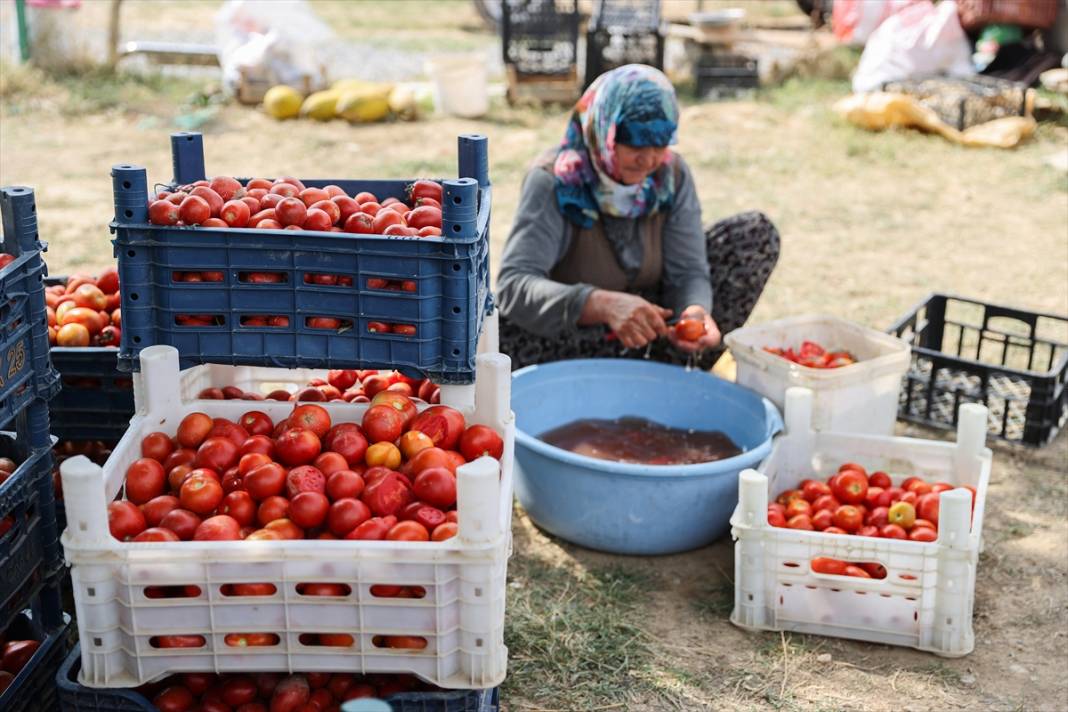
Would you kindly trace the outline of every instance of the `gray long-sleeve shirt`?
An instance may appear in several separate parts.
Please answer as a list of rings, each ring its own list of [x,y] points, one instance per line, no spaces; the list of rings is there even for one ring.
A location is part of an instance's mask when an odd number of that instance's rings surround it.
[[[550,336],[574,330],[588,295],[599,285],[583,284],[563,284],[550,278],[550,271],[567,256],[574,230],[558,209],[555,194],[555,179],[548,171],[536,166],[525,177],[515,219],[504,250],[496,285],[496,300],[503,316],[536,334]],[[686,307],[696,304],[711,312],[713,295],[710,280],[707,250],[699,202],[690,170],[681,157],[676,156],[679,166],[674,204],[663,226],[663,268],[662,289],[665,305],[677,315]]]

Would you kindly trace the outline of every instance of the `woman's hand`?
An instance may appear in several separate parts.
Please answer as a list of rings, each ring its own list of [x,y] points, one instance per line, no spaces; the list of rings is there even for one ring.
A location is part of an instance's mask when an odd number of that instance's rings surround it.
[[[704,308],[698,305],[691,305],[683,311],[680,319],[690,318],[702,321],[705,327],[705,334],[696,341],[684,341],[677,338],[674,328],[669,331],[668,338],[677,349],[685,353],[692,353],[716,347],[721,343],[721,334],[717,325]]]
[[[603,323],[611,329],[626,348],[640,348],[659,337],[668,335],[672,330],[665,324],[665,318],[671,316],[671,310],[655,305],[636,295],[626,293],[598,289],[591,292],[584,307],[580,324]]]

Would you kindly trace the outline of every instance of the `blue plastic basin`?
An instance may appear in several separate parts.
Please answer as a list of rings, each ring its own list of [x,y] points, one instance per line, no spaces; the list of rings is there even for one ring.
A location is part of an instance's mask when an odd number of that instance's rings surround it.
[[[772,437],[782,429],[782,420],[773,403],[749,390],[706,373],[648,361],[617,359],[566,360],[524,368],[513,374],[512,406],[517,418],[515,491],[520,502],[535,523],[552,534],[585,547],[615,553],[653,555],[685,551],[708,544],[726,531],[737,500],[738,472],[758,465],[770,452]],[[653,466],[613,462],[578,455],[543,442],[537,437],[561,425],[583,418],[614,418],[637,415],[671,427],[723,431],[744,451],[735,457],[693,465]]]

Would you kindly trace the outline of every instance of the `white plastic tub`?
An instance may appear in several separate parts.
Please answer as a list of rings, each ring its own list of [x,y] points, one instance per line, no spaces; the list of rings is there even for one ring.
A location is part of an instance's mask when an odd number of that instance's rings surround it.
[[[907,438],[818,432],[811,430],[812,393],[804,389],[790,389],[786,401],[786,434],[780,437],[758,472],[751,469],[740,473],[739,504],[731,519],[735,548],[735,606],[730,620],[741,628],[825,635],[914,648],[949,657],[964,656],[974,648],[972,621],[975,580],[992,455],[984,445],[986,430],[986,407],[971,403],[961,407],[956,444]],[[897,486],[907,476],[976,487],[974,513],[968,490],[956,489],[941,493],[938,540],[928,543],[777,528],[767,524],[767,505],[779,492],[798,487],[802,479],[826,476],[847,460],[887,472]],[[849,562],[878,562],[888,570],[885,579],[869,579],[813,573],[809,562],[816,557],[828,557]]]
[[[251,408],[264,411],[276,421],[291,412],[293,403],[182,399],[176,350],[160,345],[143,350],[136,380],[138,410],[128,431],[102,469],[81,457],[65,461],[61,468],[68,526],[61,539],[71,570],[82,655],[80,682],[91,687],[133,687],[181,671],[298,671],[409,672],[444,688],[491,688],[505,677],[507,651],[503,642],[506,566],[510,550],[515,422],[510,410],[510,359],[497,353],[478,356],[476,384],[443,390],[443,401],[462,409],[469,422],[489,425],[504,435],[505,449],[501,462],[486,457],[458,468],[459,535],[445,542],[356,541],[305,541],[122,543],[110,536],[105,505],[119,494],[128,465],[140,457],[140,439],[152,430],[173,434],[184,415],[195,410],[235,420]],[[228,633],[273,632],[281,638],[276,645],[251,648],[230,647],[223,641]],[[278,588],[272,596],[224,597],[220,590],[224,583],[269,582]],[[424,599],[378,598],[369,593],[374,584],[418,585],[427,589]],[[296,592],[301,582],[348,583],[352,593],[342,597],[305,597]],[[423,636],[428,644],[423,650],[379,648],[372,642],[377,635]],[[348,633],[356,641],[348,648],[303,645],[301,633]],[[160,649],[150,643],[155,635],[203,635],[203,647]],[[193,598],[149,599],[145,587],[195,585],[201,593]],[[360,421],[367,406],[323,402],[334,422]]]
[[[485,115],[489,109],[489,98],[486,59],[480,56],[440,56],[427,60],[426,69],[434,83],[436,100],[435,104],[444,113],[463,118],[477,118]]]
[[[784,319],[738,329],[726,335],[725,341],[737,365],[736,382],[768,398],[782,410],[786,389],[797,386],[813,390],[815,399],[812,423],[815,430],[885,435],[892,434],[896,419],[902,380],[909,367],[911,353],[909,345],[901,339],[833,316],[810,315]],[[833,369],[815,369],[802,366],[765,351],[765,347],[798,348],[803,340],[816,341],[828,349],[850,351],[859,362],[849,366]]]

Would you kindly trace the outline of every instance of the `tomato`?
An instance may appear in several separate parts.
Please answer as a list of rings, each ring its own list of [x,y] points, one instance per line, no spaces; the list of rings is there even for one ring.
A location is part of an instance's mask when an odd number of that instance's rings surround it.
[[[913,504],[903,501],[894,503],[889,509],[887,516],[890,524],[897,525],[906,530],[910,529],[913,525],[916,519],[916,511]]]
[[[243,481],[244,476],[261,466],[273,463],[273,461],[269,456],[261,453],[251,453],[241,456],[237,466],[237,473]]]
[[[840,560],[826,557],[816,557],[810,561],[811,570],[816,573],[835,575],[845,575],[846,563]]]
[[[214,426],[212,418],[206,414],[200,412],[196,412],[188,415],[182,420],[177,430],[176,439],[179,445],[183,448],[195,449],[200,446]]]
[[[231,516],[243,527],[252,525],[256,521],[257,506],[250,494],[246,491],[234,491],[224,496],[219,508],[219,513]]]
[[[180,221],[179,211],[179,207],[169,200],[164,199],[154,201],[149,205],[148,212],[149,223],[157,225],[175,225]]]
[[[851,470],[858,472],[863,475],[867,478],[867,472],[865,468],[857,463],[848,462],[843,464],[838,468],[838,472],[840,473]]]
[[[879,506],[871,510],[865,521],[865,525],[873,526],[880,529],[887,524],[890,523],[888,514],[889,510],[886,506]]]
[[[159,462],[149,458],[142,458],[135,461],[126,471],[125,491],[127,499],[136,504],[142,504],[164,493],[167,482],[167,475]]]
[[[341,701],[346,692],[353,686],[354,682],[352,675],[344,673],[337,673],[332,674],[327,685],[327,689],[334,698]]]
[[[211,205],[201,196],[190,195],[182,200],[178,213],[179,219],[187,225],[199,225],[211,217]]]
[[[370,321],[368,324],[368,333],[388,333],[392,330],[389,325],[385,323],[377,321]]]
[[[796,498],[791,500],[786,507],[785,516],[789,519],[798,515],[803,514],[811,516],[813,512],[810,503],[801,498]]]
[[[424,179],[414,181],[406,192],[409,200],[414,202],[422,198],[430,198],[441,204],[443,195],[442,185],[435,181]]]
[[[842,505],[833,513],[833,525],[847,532],[856,532],[863,524],[863,514],[857,507],[850,505]]]
[[[869,486],[874,487],[880,487],[884,489],[889,489],[892,485],[891,479],[887,473],[882,471],[878,471],[872,473],[869,477]]]
[[[429,533],[433,531],[439,526],[446,523],[444,512],[434,506],[424,505],[417,508],[412,517],[404,518],[421,524]]]
[[[313,463],[313,467],[317,468],[327,478],[335,472],[342,470],[347,470],[349,466],[347,460],[342,456],[335,452],[323,452],[317,457]]]
[[[210,689],[217,678],[214,674],[208,673],[185,673],[180,676],[181,684],[187,689],[195,695],[202,695]]]
[[[868,483],[865,475],[856,470],[843,470],[838,474],[831,488],[835,497],[844,504],[858,504],[863,502],[867,493]]]
[[[137,535],[147,528],[146,520],[141,510],[133,503],[129,501],[118,501],[109,503],[107,508],[109,528],[111,535],[120,541],[124,541]]]
[[[383,209],[377,211],[374,215],[372,222],[372,229],[374,234],[381,234],[385,233],[386,229],[392,226],[406,227],[404,218],[400,213],[393,210]],[[366,212],[366,206],[362,209]]]
[[[694,318],[681,318],[675,326],[675,336],[678,340],[688,342],[697,342],[706,332],[705,325],[703,320]]]
[[[222,501],[224,495],[221,484],[217,479],[202,471],[196,470],[182,484],[179,496],[182,507],[199,515],[209,514],[217,508]]]
[[[403,427],[408,428],[418,412],[418,410],[414,402],[406,395],[389,389],[407,384],[398,383],[391,385],[385,390],[380,391],[375,394],[371,400],[372,406],[387,406],[392,408],[402,415],[403,419]]]
[[[499,460],[503,455],[504,443],[499,434],[487,426],[483,425],[473,425],[463,432],[459,442],[460,451],[468,462],[485,455]]]
[[[344,536],[371,518],[371,511],[366,503],[353,498],[343,498],[336,501],[330,506],[327,518],[328,529],[337,536]]]
[[[222,701],[226,704],[235,707],[252,702],[258,697],[258,691],[257,686],[251,677],[241,675],[229,677],[223,684],[222,691]]]
[[[406,217],[406,222],[409,227],[413,227],[419,229],[426,227],[435,227],[440,228],[442,224],[442,211],[438,208],[429,205],[417,207],[409,212]]]
[[[912,529],[909,533],[909,539],[914,541],[927,542],[935,542],[939,536],[934,528],[917,526]]]
[[[326,199],[315,202],[309,206],[309,216],[312,210],[319,210],[325,213],[329,219],[329,223],[328,227],[333,225],[341,219],[341,210],[337,203],[330,199]],[[305,225],[307,228],[307,221]]]
[[[330,502],[324,494],[311,491],[303,491],[291,499],[289,508],[290,512],[289,516],[293,523],[302,528],[307,529],[316,528],[323,524],[331,507]]]
[[[881,528],[879,531],[880,536],[884,538],[903,539],[907,539],[907,533],[904,528],[897,524],[891,523]]]
[[[218,472],[224,472],[238,463],[239,453],[239,445],[229,438],[216,436],[207,438],[199,447],[194,465],[199,468],[209,469]]]
[[[380,540],[384,539],[389,530],[397,523],[397,517],[392,515],[384,517],[376,517],[368,519],[349,532],[344,539],[355,540]]]
[[[290,501],[284,497],[275,495],[265,498],[260,504],[257,513],[257,520],[261,526],[265,527],[272,522],[281,519],[289,518]]]
[[[276,453],[278,458],[282,463],[291,467],[310,463],[318,456],[321,450],[321,443],[319,437],[312,431],[300,429],[292,429],[279,436],[275,442]]]
[[[282,181],[284,182],[276,182],[272,187],[269,194],[280,195],[284,200],[291,199],[295,199],[303,206],[303,201],[299,200],[298,196],[301,189],[292,184]]]
[[[149,640],[150,644],[154,647],[162,649],[191,648],[203,647],[205,644],[205,637],[198,635],[166,635],[164,636],[157,636]]]
[[[266,436],[272,433],[274,425],[271,419],[267,414],[260,411],[249,411],[242,415],[237,423],[249,436],[262,435]],[[243,447],[244,441],[238,445]]]
[[[399,514],[402,509],[412,501],[412,493],[407,480],[400,473],[393,472],[375,481],[369,481],[363,495],[363,499],[375,516],[383,516]]]
[[[121,342],[121,332],[119,328],[114,326],[105,326],[101,331],[99,337],[99,345],[103,347],[118,347]]]
[[[219,437],[225,438],[233,442],[236,448],[240,448],[249,437],[250,435],[243,427],[231,421],[221,418],[215,418],[213,421],[213,427],[208,436],[208,439]],[[241,397],[242,393],[239,390],[236,396],[229,388],[223,390],[224,398],[232,399]]]
[[[130,541],[136,542],[175,542],[180,541],[179,536],[169,529],[160,527],[150,527],[141,532]]]
[[[82,307],[74,307],[63,311],[62,307],[57,312],[57,318],[58,322],[62,327],[71,324],[79,324],[83,326],[93,335],[98,334],[106,325],[102,320],[98,310]]]
[[[362,211],[350,214],[345,220],[343,228],[345,232],[357,234],[371,234],[375,233],[373,216]]]
[[[308,492],[325,493],[326,476],[314,466],[307,465],[293,468],[286,476],[286,495],[291,499],[301,492]]]
[[[832,512],[840,506],[840,502],[832,495],[823,495],[813,502],[812,507],[814,512],[822,510],[831,510]]]
[[[180,539],[184,541],[192,539],[197,528],[201,524],[201,519],[195,514],[187,509],[174,509],[167,513],[159,523],[160,527],[173,531]]]
[[[855,565],[850,564],[845,567],[844,575],[854,577],[871,579],[871,576],[865,569]]]
[[[270,702],[270,712],[297,712],[309,700],[311,693],[307,679],[302,675],[290,675],[279,682],[273,692]]]
[[[368,466],[383,466],[391,468],[399,467],[401,463],[401,454],[398,448],[390,442],[378,442],[368,447],[365,456],[365,461]]]
[[[274,451],[274,444],[270,437],[266,435],[253,435],[243,443],[238,453],[242,456],[255,453],[262,454],[273,459]]]
[[[939,493],[930,492],[919,497],[916,504],[917,522],[917,526],[920,519],[925,520],[932,523],[932,525],[937,525],[939,514]]]
[[[787,527],[789,528],[805,530],[815,530],[810,516],[805,514],[800,514],[787,520]]]
[[[80,324],[68,324],[61,327],[56,333],[56,345],[63,347],[87,347],[90,343],[91,335],[88,329],[84,326]]]
[[[96,311],[101,311],[105,309],[107,302],[107,296],[94,284],[87,283],[79,286],[72,293],[73,300],[78,307],[90,308]]]
[[[342,456],[349,466],[356,465],[362,462],[368,448],[368,442],[357,426],[353,425],[351,429],[338,430],[334,436],[328,440],[328,449]]]
[[[880,504],[882,500],[882,496],[885,491],[882,487],[877,487],[869,486],[864,502],[865,506],[871,509],[880,506],[885,506]]]
[[[308,212],[307,207],[299,198],[288,197],[283,200],[274,208],[276,213],[276,218],[281,225],[286,226],[296,225],[297,226],[302,226],[306,220]]]
[[[171,511],[179,507],[179,498],[169,495],[160,495],[150,500],[141,507],[141,509],[148,527],[159,527],[164,517]]]
[[[822,531],[830,527],[834,526],[834,515],[831,510],[823,509],[811,514],[811,520],[813,525],[816,530]]]
[[[197,541],[216,540],[239,540],[241,526],[233,517],[226,515],[216,515],[204,520],[196,529],[193,539]]]
[[[309,208],[307,212],[305,219],[302,225],[303,229],[313,231],[330,231],[332,223],[330,215],[325,211],[318,208]]]
[[[193,709],[195,699],[192,693],[186,688],[179,686],[172,686],[165,689],[154,697],[152,701],[154,706],[161,712],[185,712]]]
[[[395,441],[401,436],[404,425],[405,417],[400,411],[389,405],[374,405],[365,412],[362,421],[362,429],[370,443],[386,442],[391,443]]]
[[[786,520],[783,511],[771,510],[770,507],[767,513],[768,525],[775,527],[786,527]]]
[[[425,638],[417,636],[386,636],[385,641],[387,647],[395,649],[406,649],[421,650],[426,648],[427,642]],[[415,540],[423,540],[421,539],[412,539]]]
[[[241,200],[230,200],[224,204],[220,210],[220,217],[228,227],[242,228],[247,226],[252,213],[249,205],[245,202]]]
[[[259,466],[247,473],[243,479],[245,488],[254,500],[262,501],[272,496],[280,495],[284,491],[286,480],[286,470],[279,464],[272,462]]]
[[[825,483],[815,480],[806,480],[801,489],[803,498],[813,504],[822,497],[832,494],[830,486]]]
[[[358,202],[347,196],[335,196],[330,199],[336,206],[338,210],[338,216],[334,223],[345,225],[349,217],[355,214],[360,214],[360,206]]]

